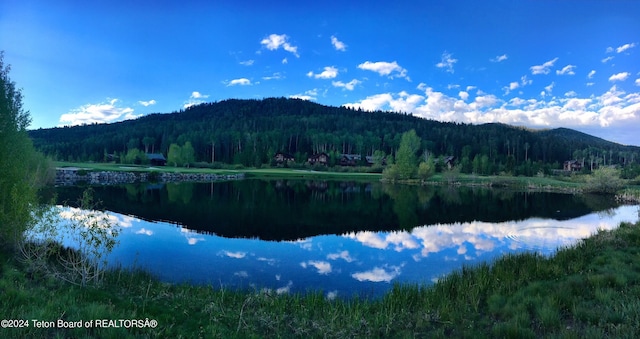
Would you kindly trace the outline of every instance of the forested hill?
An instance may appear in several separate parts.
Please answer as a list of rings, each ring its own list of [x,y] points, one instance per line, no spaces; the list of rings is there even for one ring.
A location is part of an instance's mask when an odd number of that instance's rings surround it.
[[[494,165],[494,170],[513,167],[523,163],[558,164],[573,158],[584,158],[604,164],[621,164],[640,160],[640,148],[621,145],[568,129],[536,131],[499,124],[474,125],[433,121],[404,114],[385,112],[366,112],[340,107],[330,107],[299,99],[270,98],[261,100],[230,100],[193,106],[183,111],[166,114],[152,114],[133,120],[110,124],[99,124],[71,127],[31,130],[30,134],[37,149],[58,160],[89,161],[103,161],[110,155],[122,156],[133,149],[167,155],[171,144],[184,145],[188,142],[193,146],[196,162],[221,162],[257,166],[270,163],[275,152],[284,152],[294,155],[298,161],[304,162],[307,156],[321,152],[333,155],[342,153],[368,155],[380,150],[388,155],[393,154],[399,145],[402,133],[414,128],[423,143],[421,148],[436,156],[451,155],[469,163],[477,157],[483,157]]]

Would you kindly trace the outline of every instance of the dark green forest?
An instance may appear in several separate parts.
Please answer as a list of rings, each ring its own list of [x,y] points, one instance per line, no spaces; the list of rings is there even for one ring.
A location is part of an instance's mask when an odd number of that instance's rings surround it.
[[[391,161],[400,144],[402,133],[414,129],[421,140],[419,156],[454,156],[462,173],[531,175],[561,168],[564,161],[575,159],[581,162],[586,170],[603,165],[629,165],[640,161],[640,147],[621,145],[570,129],[534,130],[494,123],[479,125],[440,122],[424,119],[408,114],[377,111],[368,112],[340,107],[332,107],[298,99],[268,98],[260,100],[242,100],[234,99],[202,104],[168,114],[152,114],[137,119],[115,123],[32,130],[29,133],[37,149],[55,160],[66,161],[124,161],[133,154],[162,153],[168,157],[172,146],[189,150],[190,156],[183,162],[188,165],[229,164],[257,167],[274,165],[273,158],[276,152],[288,153],[295,157],[294,165],[302,166],[310,155],[325,152],[330,156],[329,166],[336,165],[340,154],[376,155],[385,154]]]

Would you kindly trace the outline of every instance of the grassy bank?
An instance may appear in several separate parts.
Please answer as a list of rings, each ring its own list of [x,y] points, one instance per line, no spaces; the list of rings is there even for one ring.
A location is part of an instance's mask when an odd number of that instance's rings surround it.
[[[278,168],[268,168],[258,169],[252,168],[230,169],[189,168],[168,166],[152,167],[144,165],[127,165],[111,163],[90,163],[56,162],[56,167],[75,167],[91,171],[112,171],[145,172],[194,173],[229,174],[243,173],[250,178],[302,179],[353,180],[364,180],[377,181],[382,178],[381,174],[373,173],[349,172],[319,171],[300,169]],[[568,192],[578,192],[585,183],[565,178],[543,177],[484,176],[469,174],[458,174],[454,178],[439,173],[424,181],[414,179],[401,182],[405,184],[457,185],[497,187],[531,190],[561,191]]]
[[[188,173],[221,174],[225,175],[230,174],[244,173],[247,177],[258,178],[306,179],[334,179],[357,180],[379,180],[382,175],[375,173],[343,172],[318,171],[298,169],[278,168],[271,168],[257,169],[253,168],[223,169],[195,168],[191,168],[167,166],[160,166],[156,167],[144,165],[133,165],[109,163],[86,163],[64,162],[55,162],[56,167],[75,167],[89,171],[113,171],[136,172],[157,172],[180,173]]]
[[[604,337],[631,338],[640,332],[640,223],[634,225],[624,224],[617,230],[600,233],[569,249],[562,250],[550,259],[532,254],[506,256],[493,264],[464,269],[448,276],[431,287],[397,286],[383,298],[375,300],[327,300],[320,291],[304,296],[255,291],[240,292],[211,287],[163,284],[145,273],[117,271],[108,273],[103,286],[81,288],[27,272],[4,250],[0,256],[0,313],[4,319],[29,319],[29,328],[0,328],[2,338],[48,337],[173,337],[177,338],[282,337],[528,337],[600,338]],[[112,320],[125,319],[156,320],[158,325],[152,328],[35,328],[33,319],[58,322],[58,318],[68,322],[102,319]]]

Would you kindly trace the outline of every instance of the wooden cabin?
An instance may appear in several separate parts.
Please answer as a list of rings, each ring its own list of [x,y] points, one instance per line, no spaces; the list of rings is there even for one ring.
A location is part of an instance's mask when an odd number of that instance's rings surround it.
[[[281,152],[279,152],[274,155],[274,159],[277,164],[281,164],[290,162],[294,162],[295,160],[294,156],[290,154]]]
[[[167,161],[163,154],[159,153],[147,153],[146,155],[148,160],[151,165],[156,166],[165,166]]]
[[[323,153],[320,153],[309,156],[307,162],[312,165],[318,164],[327,166],[329,161],[329,157],[326,153],[322,152]]]
[[[361,160],[361,155],[357,154],[342,154],[340,157],[339,161],[339,165],[342,166],[354,166],[358,165]]]

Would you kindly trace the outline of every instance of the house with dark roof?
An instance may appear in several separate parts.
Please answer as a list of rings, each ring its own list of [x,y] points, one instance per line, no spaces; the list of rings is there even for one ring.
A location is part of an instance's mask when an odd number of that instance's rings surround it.
[[[163,154],[159,153],[147,153],[146,155],[151,165],[156,166],[165,166],[167,161]]]
[[[375,165],[376,159],[374,156],[365,156],[366,165],[369,166]],[[381,165],[385,166],[386,164],[386,156],[379,160],[381,160]]]
[[[361,160],[361,155],[359,154],[341,154],[339,161],[339,165],[342,166],[356,166]]]
[[[581,171],[582,169],[582,163],[576,160],[567,160],[569,161],[565,161],[563,165],[563,170],[566,171],[570,171],[572,172],[577,171]]]
[[[326,153],[322,152],[320,153],[314,154],[308,157],[308,158],[307,162],[312,165],[318,164],[323,165],[328,165],[329,160],[329,156]]]
[[[448,170],[452,169],[455,165],[455,156],[445,156],[442,158],[443,164],[443,165],[447,167]]]

